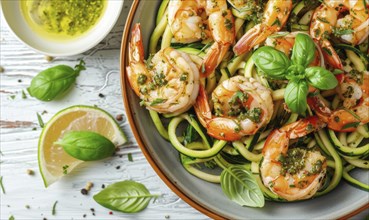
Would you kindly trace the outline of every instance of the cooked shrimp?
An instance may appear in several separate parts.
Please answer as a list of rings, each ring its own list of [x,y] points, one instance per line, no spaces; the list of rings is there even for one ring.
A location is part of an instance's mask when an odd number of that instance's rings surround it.
[[[345,132],[351,132],[356,130],[357,126],[368,123],[369,121],[369,72],[365,71],[362,76],[364,78],[355,80],[346,75],[344,78],[344,82],[338,87],[338,91],[343,102],[344,108],[336,110],[331,110],[316,96],[308,98],[308,103],[309,105],[321,119],[322,121],[326,122],[329,128],[336,131]]]
[[[230,10],[227,9],[227,4],[226,0],[211,1],[207,0],[173,0],[169,2],[168,9],[168,22],[175,40],[181,43],[190,43],[211,37],[214,41],[214,42],[204,57],[203,66],[201,69],[201,76],[204,77],[210,75],[223,59],[230,47],[233,43],[235,38],[234,19]],[[205,10],[205,15],[204,17],[201,12]]]
[[[299,147],[289,149],[289,139],[296,139],[304,136],[325,126],[320,120],[315,116],[309,118],[303,119],[285,126],[279,129],[274,130],[268,137],[262,150],[263,158],[260,168],[261,175],[264,185],[269,188],[272,192],[289,201],[301,200],[311,198],[321,186],[325,176],[327,164],[326,159],[319,151],[309,150]]]
[[[292,8],[292,0],[269,0],[265,8],[263,16],[261,23],[255,26],[245,33],[242,37],[236,44],[233,49],[236,55],[240,55],[249,51],[255,46],[265,41],[268,36],[275,32],[279,31],[285,24]]]
[[[204,88],[200,85],[200,93],[194,106],[197,115],[202,125],[206,128],[209,135],[217,139],[231,141],[238,140],[244,136],[254,134],[262,127],[266,125],[270,120],[273,113],[273,103],[271,93],[271,91],[252,78],[248,78],[241,76],[235,76],[227,80],[223,81],[220,85],[216,87],[212,94],[212,99],[215,113],[213,114],[208,101],[208,97]]]
[[[186,53],[175,50],[172,48],[165,48],[156,53],[148,64],[145,64],[144,57],[144,50],[142,42],[142,37],[140,28],[140,24],[136,24],[132,31],[132,35],[129,47],[129,66],[126,67],[128,80],[133,90],[140,98],[145,106],[149,109],[162,113],[168,113],[179,114],[188,110],[195,103],[199,88],[199,73],[198,68]]]
[[[364,0],[324,0],[324,2],[316,9],[312,18],[310,29],[310,34],[321,47],[325,58],[333,68],[342,69],[343,67],[340,59],[328,39],[329,35],[333,32],[340,37],[340,39],[348,43],[356,45],[361,43],[368,37],[369,31],[369,17],[368,10],[369,4]],[[347,11],[350,13],[339,19],[338,20],[339,15]]]
[[[281,32],[279,36],[268,37],[265,41],[265,45],[273,47],[278,50],[284,53],[289,57],[291,56],[292,51],[296,36],[296,35],[301,32],[294,32],[290,33],[286,32]],[[310,66],[320,66],[321,62],[320,61],[321,57],[318,50],[316,50],[315,53],[315,58],[310,64]]]

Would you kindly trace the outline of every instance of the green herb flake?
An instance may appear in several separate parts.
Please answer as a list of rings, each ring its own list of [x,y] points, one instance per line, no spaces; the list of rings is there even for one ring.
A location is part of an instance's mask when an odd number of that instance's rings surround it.
[[[280,27],[281,25],[281,23],[279,19],[277,17],[276,19],[272,24],[273,27],[275,25]]]
[[[322,17],[317,17],[317,21],[318,20],[324,23],[330,24],[328,20],[326,18]]]
[[[56,206],[58,201],[55,201],[52,208],[52,215],[55,215],[56,213]]]
[[[10,99],[14,100],[16,96],[14,95],[10,95],[10,97],[9,95]]]
[[[37,117],[38,121],[40,127],[43,128],[44,127],[44,123],[42,118],[39,113],[37,113]]]
[[[360,122],[353,122],[351,123],[345,124],[342,128],[342,130],[350,128],[355,128],[359,126],[360,124]]]
[[[166,99],[158,98],[154,100],[153,100],[150,105],[150,106],[154,106],[165,102],[166,101],[168,100]]]
[[[0,186],[2,190],[3,194],[7,194],[6,193],[3,183],[3,176],[1,176],[0,179]]]
[[[14,216],[13,215],[9,217],[9,220],[15,220]]]
[[[64,175],[68,174],[68,171],[69,165],[65,165],[61,168],[63,169],[63,174],[66,174]]]
[[[230,30],[232,29],[233,25],[231,20],[227,19],[226,18],[224,24],[227,29]]]
[[[131,153],[129,153],[127,154],[128,158],[128,161],[133,162],[133,158]]]
[[[24,90],[22,90],[22,99],[26,99],[27,97],[27,96]]]

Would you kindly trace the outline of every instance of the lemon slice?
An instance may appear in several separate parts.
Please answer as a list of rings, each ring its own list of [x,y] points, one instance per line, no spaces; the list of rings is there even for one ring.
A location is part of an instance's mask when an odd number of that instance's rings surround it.
[[[64,151],[62,147],[53,143],[63,136],[67,132],[72,130],[75,131],[91,131],[96,132],[104,136],[114,143],[117,146],[124,144],[127,140],[126,136],[111,115],[105,111],[96,107],[89,106],[77,105],[62,110],[55,114],[44,127],[40,136],[38,146],[38,159],[39,167],[44,183],[45,187],[47,187],[58,180],[64,175],[71,172],[75,167],[83,162],[83,161],[73,158]]]

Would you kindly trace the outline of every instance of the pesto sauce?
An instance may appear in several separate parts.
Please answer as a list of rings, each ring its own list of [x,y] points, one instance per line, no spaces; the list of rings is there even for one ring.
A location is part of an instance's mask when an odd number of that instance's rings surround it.
[[[60,37],[74,38],[88,31],[95,25],[102,15],[106,5],[106,0],[62,0],[64,1],[56,0],[29,0],[25,1],[21,1],[21,10],[26,20],[30,26],[40,34],[53,38],[56,34]]]

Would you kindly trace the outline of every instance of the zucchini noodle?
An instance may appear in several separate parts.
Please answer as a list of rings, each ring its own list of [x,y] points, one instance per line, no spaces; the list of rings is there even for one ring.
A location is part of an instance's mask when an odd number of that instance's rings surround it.
[[[219,140],[207,134],[208,127],[202,126],[201,120],[194,113],[193,108],[179,115],[171,114],[160,114],[150,109],[150,115],[160,135],[171,143],[180,154],[179,159],[187,171],[196,177],[212,183],[221,183],[221,171],[235,164],[243,164],[243,167],[251,172],[264,196],[268,200],[280,202],[289,202],[265,185],[260,169],[264,159],[263,152],[268,144],[268,138],[274,130],[284,128],[291,124],[307,117],[290,111],[286,106],[285,95],[288,80],[278,80],[270,78],[259,69],[252,57],[257,47],[246,53],[238,55],[234,54],[231,47],[215,70],[200,81],[210,99],[212,93],[222,82],[235,76],[241,75],[247,78],[252,78],[271,91],[271,95],[274,105],[269,123],[251,135],[247,135],[236,141]],[[290,148],[303,148],[309,151],[319,151],[326,159],[326,173],[321,186],[314,196],[322,196],[334,190],[343,179],[354,186],[369,191],[368,183],[361,182],[350,175],[350,171],[357,169],[369,170],[369,131],[367,123],[355,122],[356,129],[348,131],[334,131],[326,124],[316,131],[290,141]],[[163,0],[156,17],[156,26],[150,38],[149,53],[153,55],[163,48],[172,47],[190,55],[194,62],[200,66],[211,48],[213,42],[211,38],[203,39],[193,43],[178,43],[174,37],[168,20],[169,0]],[[306,1],[298,1],[294,4],[285,26],[280,32],[271,34],[266,41],[261,43],[258,47],[266,45],[268,41],[272,42],[283,41],[289,37],[291,31],[295,37],[295,31],[304,32],[309,35],[310,23],[315,11],[322,2],[313,0],[311,4]],[[332,44],[343,64],[343,70],[358,81],[363,80],[363,72],[368,71],[369,57],[367,53],[369,40],[355,46],[339,41],[339,35],[333,37],[336,43]],[[261,20],[260,13],[248,8],[243,11],[228,4],[234,17],[235,41],[237,42],[248,31],[258,25]],[[333,112],[344,108],[345,99],[338,88],[314,92],[311,93]],[[322,50],[318,49],[319,59],[319,66],[325,66],[336,75],[335,69],[330,67],[322,55]],[[312,109],[308,108],[307,115],[321,117]],[[278,49],[278,43],[273,44]],[[214,107],[211,101],[209,107]],[[343,73],[338,70],[337,74]]]

